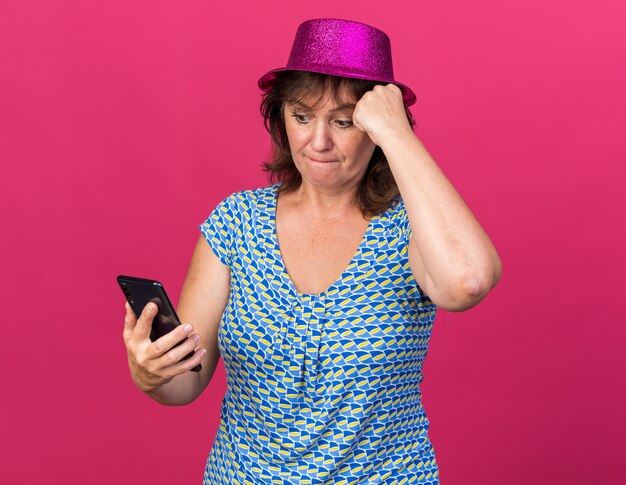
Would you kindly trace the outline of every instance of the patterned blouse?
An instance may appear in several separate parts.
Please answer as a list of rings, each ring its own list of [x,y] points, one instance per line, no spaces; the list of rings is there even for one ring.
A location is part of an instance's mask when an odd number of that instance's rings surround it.
[[[200,228],[215,254],[231,270],[230,297],[220,323],[218,341],[227,376],[227,389],[221,406],[220,425],[204,473],[204,485],[355,484],[438,484],[439,474],[432,446],[427,435],[429,423],[421,402],[422,365],[426,355],[436,311],[435,305],[419,288],[411,272],[408,259],[409,224],[403,200],[396,201],[385,213],[373,217],[357,250],[341,277],[321,294],[299,293],[290,279],[283,262],[276,234],[275,217],[278,184],[264,188],[236,193],[221,202]]]

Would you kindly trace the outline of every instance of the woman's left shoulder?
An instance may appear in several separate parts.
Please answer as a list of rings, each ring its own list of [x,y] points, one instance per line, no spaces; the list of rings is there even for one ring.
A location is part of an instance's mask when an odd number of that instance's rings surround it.
[[[399,197],[394,198],[390,205],[380,216],[381,221],[389,224],[393,226],[402,224],[408,220],[405,204],[401,196],[397,196]]]

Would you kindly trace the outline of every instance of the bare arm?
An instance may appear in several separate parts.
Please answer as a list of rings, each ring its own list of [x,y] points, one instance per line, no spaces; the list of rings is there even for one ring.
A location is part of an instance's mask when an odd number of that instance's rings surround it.
[[[452,311],[462,311],[472,307],[482,300],[498,281],[501,275],[502,267],[500,259],[491,241],[471,211],[413,132],[406,118],[399,88],[392,84],[385,86],[378,86],[363,97],[357,105],[354,116],[360,126],[384,152],[404,201],[412,231],[409,253],[410,265],[416,281],[437,306]]]
[[[203,236],[199,237],[179,300],[178,314],[182,322],[190,322],[197,330],[201,337],[201,343],[208,351],[202,362],[203,369],[199,374],[199,389],[197,396],[206,388],[213,376],[220,357],[218,346],[218,330],[220,321],[230,295],[230,271],[216,256]]]
[[[200,236],[182,290],[177,313],[184,324],[154,342],[150,342],[149,337],[154,311],[148,304],[137,321],[127,303],[124,335],[132,378],[139,389],[160,403],[170,405],[185,405],[196,399],[209,383],[214,373],[220,356],[217,343],[217,334],[221,317],[228,300],[230,288],[229,271],[214,254],[204,238]],[[179,363],[180,359],[194,349],[194,356]],[[200,373],[189,371],[199,363],[203,364]],[[172,348],[176,343],[187,336],[185,344]]]

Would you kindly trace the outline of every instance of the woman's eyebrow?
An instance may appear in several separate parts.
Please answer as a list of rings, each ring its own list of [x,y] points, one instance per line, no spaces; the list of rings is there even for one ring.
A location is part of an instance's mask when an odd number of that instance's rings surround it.
[[[354,110],[356,105],[356,104],[352,103],[345,103],[329,111],[333,113],[341,111]],[[300,101],[295,101],[297,102],[290,103],[294,108],[298,108],[310,111],[313,111],[313,107],[311,107]]]
[[[284,105],[284,107],[289,109],[292,111],[300,110],[309,112],[313,110],[313,109],[304,103],[299,101],[286,101]]]

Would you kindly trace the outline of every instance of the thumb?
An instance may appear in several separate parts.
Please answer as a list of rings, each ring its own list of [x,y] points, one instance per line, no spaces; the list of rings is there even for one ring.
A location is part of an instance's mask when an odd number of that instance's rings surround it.
[[[366,130],[361,126],[356,117],[353,117],[353,125],[361,131],[365,132]]]
[[[125,305],[126,313],[125,317],[124,322],[123,336],[125,341],[128,341],[133,336],[135,328],[137,324],[137,318],[129,303],[126,300]]]
[[[363,116],[363,104],[360,100],[355,107],[352,115],[352,119],[353,125],[361,131],[367,132],[366,128],[361,124],[361,121],[365,121],[367,124],[367,113]],[[364,117],[365,115],[365,119],[363,119]]]
[[[141,340],[149,338],[152,327],[153,320],[157,313],[157,305],[153,302],[149,302],[144,308],[140,316],[134,329],[134,336]]]

